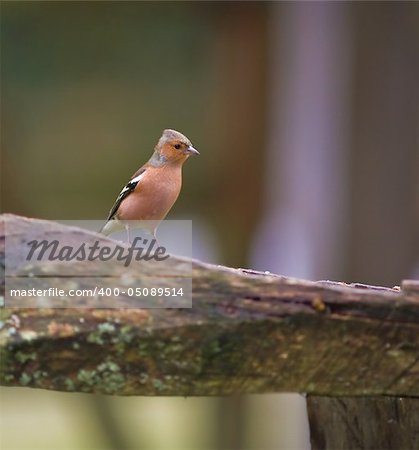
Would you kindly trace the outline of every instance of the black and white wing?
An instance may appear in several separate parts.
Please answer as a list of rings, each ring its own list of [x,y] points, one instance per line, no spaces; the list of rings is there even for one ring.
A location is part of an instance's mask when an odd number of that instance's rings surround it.
[[[143,168],[123,187],[110,211],[107,219],[104,226],[101,231],[102,232],[106,226],[106,225],[110,220],[114,219],[117,212],[123,200],[134,191],[140,181],[146,170],[146,168]]]

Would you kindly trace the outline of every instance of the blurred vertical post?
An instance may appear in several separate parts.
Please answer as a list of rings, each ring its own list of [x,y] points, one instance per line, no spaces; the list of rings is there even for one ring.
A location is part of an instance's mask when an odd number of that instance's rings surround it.
[[[350,209],[352,226],[349,231],[347,272],[350,280],[391,286],[410,276],[419,251],[419,235],[417,218],[418,198],[417,183],[419,152],[419,4],[414,2],[391,2],[382,4],[363,3],[354,5],[354,10],[357,28],[356,51],[355,93],[352,124],[351,183]]]
[[[213,49],[212,69],[215,89],[210,107],[208,127],[212,130],[208,137],[207,147],[214,150],[206,157],[213,166],[211,173],[212,187],[210,201],[206,206],[206,214],[212,219],[219,234],[222,264],[237,266],[244,265],[247,261],[249,246],[260,212],[265,141],[265,128],[267,105],[267,36],[268,2],[254,2],[220,3],[214,2],[212,8],[215,17],[217,31]],[[210,158],[218,158],[211,163]]]
[[[342,256],[342,239],[345,235],[345,229],[348,139],[350,111],[351,40],[349,18],[350,12],[348,4],[323,2],[272,4],[271,25],[271,78],[269,138],[265,185],[265,205],[262,222],[255,240],[253,262],[256,267],[273,271],[285,275],[314,279],[328,277],[339,278],[342,274],[343,263]]]
[[[343,264],[341,243],[345,232],[348,122],[349,114],[348,107],[351,66],[350,8],[344,3],[291,2],[287,3],[271,3],[270,24],[270,109],[264,206],[262,221],[254,241],[253,267],[286,275],[311,279],[341,276]],[[278,443],[285,448],[309,448],[308,424],[305,407],[305,399],[300,395],[285,397],[269,396],[254,402],[256,414],[259,409],[277,409],[270,417],[280,417],[285,408],[294,423],[288,423],[285,429],[273,426],[269,438],[259,436],[266,448],[278,448]]]

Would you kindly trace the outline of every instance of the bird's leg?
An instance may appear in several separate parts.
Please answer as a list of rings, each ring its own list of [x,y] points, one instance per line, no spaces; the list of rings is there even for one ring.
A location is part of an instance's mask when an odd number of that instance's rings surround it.
[[[127,224],[125,224],[125,228],[127,233],[127,239],[129,244],[131,244],[130,233],[129,225]]]
[[[157,229],[155,228],[154,227],[152,234],[154,239],[157,246],[160,246],[159,242],[157,238],[156,233]]]

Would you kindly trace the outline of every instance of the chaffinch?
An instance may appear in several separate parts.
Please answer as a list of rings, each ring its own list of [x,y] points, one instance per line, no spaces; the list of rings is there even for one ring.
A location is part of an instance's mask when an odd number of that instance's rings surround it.
[[[192,155],[199,155],[198,151],[194,148],[188,138],[175,130],[166,129],[159,140],[149,161],[135,172],[128,183],[124,186],[111,209],[106,222],[100,232],[107,235],[124,228],[128,229],[127,224],[120,221],[153,221],[150,231],[154,234],[159,223],[165,218],[177,199],[180,192],[182,180],[182,165]]]

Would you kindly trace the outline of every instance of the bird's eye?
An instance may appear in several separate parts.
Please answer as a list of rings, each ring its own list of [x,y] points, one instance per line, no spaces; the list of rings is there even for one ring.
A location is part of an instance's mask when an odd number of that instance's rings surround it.
[[[180,144],[176,144],[174,145],[175,149],[180,149],[181,147],[181,145]]]

